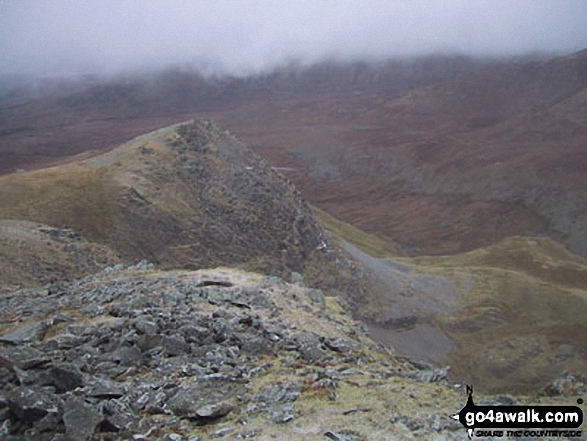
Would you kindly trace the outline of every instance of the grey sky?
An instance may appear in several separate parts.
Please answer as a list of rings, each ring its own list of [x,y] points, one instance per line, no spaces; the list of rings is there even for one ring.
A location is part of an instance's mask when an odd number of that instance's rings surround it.
[[[211,71],[241,74],[270,68],[293,59],[310,62],[325,58],[381,58],[399,55],[426,54],[437,51],[487,55],[516,54],[532,51],[567,52],[587,47],[587,0],[274,0],[0,0],[0,73],[24,72],[50,74],[76,72],[112,72],[162,66],[170,63],[204,65]]]

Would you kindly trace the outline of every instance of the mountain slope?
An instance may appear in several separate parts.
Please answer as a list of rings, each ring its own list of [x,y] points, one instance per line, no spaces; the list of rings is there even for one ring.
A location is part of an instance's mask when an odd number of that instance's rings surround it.
[[[414,254],[452,254],[492,244],[511,236],[548,236],[580,254],[587,255],[587,197],[584,190],[587,186],[587,125],[585,120],[587,101],[587,52],[582,52],[549,60],[486,66],[455,80],[433,85],[398,96],[382,91],[357,95],[340,95],[329,97],[302,96],[295,100],[256,103],[244,109],[234,109],[223,114],[223,124],[291,178],[309,201],[333,215],[367,232],[384,234]]]
[[[335,232],[360,247],[363,251],[342,240],[342,245],[362,266],[368,278],[374,281],[369,295],[355,306],[357,316],[367,323],[375,340],[391,346],[400,354],[418,360],[451,365],[450,380],[460,383],[473,384],[479,389],[489,393],[539,393],[564,372],[583,373],[587,364],[587,328],[587,260],[568,251],[561,245],[547,238],[511,237],[494,245],[455,255],[406,258],[390,255],[387,259],[368,254],[371,250],[352,230],[338,227]]]
[[[587,363],[587,328],[587,260],[570,253],[560,245],[545,238],[524,238],[518,237],[503,241],[495,245],[455,256],[419,259],[414,269],[419,272],[443,277],[455,283],[461,296],[457,310],[451,314],[440,314],[438,324],[457,345],[449,358],[454,378],[479,385],[489,392],[514,391],[528,391],[543,387],[564,372],[582,373]]]
[[[0,220],[0,287],[2,291],[18,287],[28,287],[46,284],[53,281],[79,278],[98,271],[106,267],[118,264],[120,259],[113,251],[104,246],[100,246],[83,239],[76,231],[60,229],[41,224],[37,224],[24,221]]]
[[[89,240],[109,246],[128,261],[148,260],[164,268],[196,268],[224,265],[239,266],[289,278],[292,271],[302,273],[326,287],[330,284],[343,286],[347,281],[336,276],[336,253],[329,248],[328,241],[300,194],[291,184],[237,140],[210,122],[199,121],[177,125],[137,138],[107,153],[91,157],[81,157],[64,165],[30,172],[7,175],[0,178],[0,218],[28,220],[62,228],[73,228]]]

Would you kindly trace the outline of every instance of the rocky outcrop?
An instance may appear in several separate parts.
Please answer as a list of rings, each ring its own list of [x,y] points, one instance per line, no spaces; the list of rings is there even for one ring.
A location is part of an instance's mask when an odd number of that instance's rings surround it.
[[[197,440],[228,436],[232,439],[267,438],[275,429],[291,438],[308,417],[321,427],[311,429],[316,437],[329,431],[366,436],[369,430],[349,432],[354,417],[366,412],[387,412],[376,399],[368,408],[353,395],[368,383],[374,394],[378,387],[391,387],[404,381],[406,388],[423,387],[442,378],[434,373],[427,374],[407,361],[396,361],[366,337],[362,326],[350,319],[332,297],[327,299],[318,291],[270,277],[226,269],[187,272],[156,272],[147,264],[128,267],[118,266],[80,280],[50,284],[40,288],[17,291],[0,298],[0,436],[4,439],[52,440],[129,439]],[[316,406],[325,406],[336,415],[315,420]],[[448,419],[434,429],[440,432],[455,429]],[[402,431],[393,423],[387,423],[387,431]],[[431,428],[422,422],[424,432]]]

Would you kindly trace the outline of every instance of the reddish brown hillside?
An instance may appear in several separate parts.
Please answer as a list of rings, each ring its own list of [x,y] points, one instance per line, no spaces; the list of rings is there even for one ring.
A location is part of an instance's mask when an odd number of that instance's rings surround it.
[[[482,246],[512,235],[547,235],[563,242],[576,252],[587,254],[587,196],[584,191],[587,185],[587,52],[583,51],[574,55],[541,62],[489,66],[458,81],[439,84],[397,97],[384,93],[299,99],[294,101],[255,105],[226,114],[224,123],[261,154],[282,167],[310,200],[335,215],[367,230],[381,232],[423,254],[453,253]]]
[[[437,58],[369,64],[356,62],[341,66],[330,62],[307,68],[293,65],[269,75],[242,79],[230,78],[205,80],[193,73],[170,71],[160,75],[121,79],[109,83],[87,82],[37,97],[23,94],[3,97],[0,103],[0,172],[26,169],[61,161],[64,157],[91,149],[110,148],[134,136],[172,122],[197,115],[213,116],[290,178],[310,201],[335,215],[370,232],[382,233],[404,245],[407,251],[426,254],[454,253],[493,243],[510,235],[548,235],[578,252],[587,255],[587,141],[587,51],[546,61],[480,63],[464,58]]]

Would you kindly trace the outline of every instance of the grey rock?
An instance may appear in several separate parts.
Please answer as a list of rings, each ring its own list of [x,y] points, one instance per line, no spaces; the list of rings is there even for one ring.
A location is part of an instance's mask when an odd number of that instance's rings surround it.
[[[420,382],[427,382],[431,383],[446,380],[450,368],[451,367],[447,366],[442,368],[434,368],[432,367],[416,371],[410,372],[408,375],[408,377]]]
[[[26,423],[32,423],[44,417],[50,413],[60,413],[63,407],[63,401],[50,390],[44,388],[20,387],[8,393],[7,400],[7,404],[9,408],[19,421]]]
[[[123,401],[119,399],[114,399],[106,401],[102,405],[102,411],[104,416],[104,420],[101,425],[102,430],[110,432],[119,432],[129,430],[137,425],[139,418],[135,415],[130,407]]]
[[[44,386],[54,386],[57,393],[63,393],[77,388],[83,386],[83,377],[79,370],[70,366],[56,366],[44,372],[40,375],[39,383]]]
[[[149,336],[156,335],[159,330],[159,328],[155,322],[143,318],[135,320],[134,325],[135,329],[141,333]]]
[[[325,346],[329,349],[336,352],[347,354],[356,349],[356,344],[355,344],[348,340],[343,338],[338,338],[334,339],[325,339]]]
[[[210,336],[210,330],[205,327],[193,325],[185,325],[181,327],[180,326],[179,331],[183,336],[187,342],[192,343],[198,343],[203,344],[211,341]]]
[[[51,326],[47,321],[39,321],[34,323],[21,327],[12,332],[11,332],[0,337],[0,342],[16,345],[23,344],[21,343],[36,342],[42,340]]]
[[[58,349],[63,349],[61,350],[70,349],[82,345],[84,342],[84,338],[70,333],[60,334],[56,339]]]
[[[6,347],[0,355],[0,366],[5,366],[10,368],[14,366],[24,370],[31,369],[50,362],[51,358],[46,356],[44,353],[30,346],[19,345],[21,346],[10,347]]]
[[[34,423],[34,429],[38,432],[58,432],[62,427],[62,416],[58,413],[51,412],[47,414],[42,418]]]
[[[327,307],[326,306],[326,300],[322,290],[318,289],[313,289],[308,292],[308,295],[311,301],[318,304],[323,308]]]
[[[354,436],[345,434],[338,432],[328,431],[324,433],[324,436],[334,441],[358,441],[358,438]]]
[[[104,419],[102,413],[92,406],[88,404],[82,399],[75,397],[70,397],[65,404],[63,419],[65,426],[67,436],[79,441],[84,441],[90,438],[94,433],[97,427]]]
[[[281,424],[291,422],[294,418],[294,409],[293,405],[289,404],[277,406],[272,406],[268,412],[270,420],[275,423]]]
[[[62,323],[67,323],[71,321],[72,319],[70,315],[66,314],[57,314],[52,320],[52,324],[55,325]]]
[[[240,347],[240,351],[244,353],[252,355],[273,354],[273,343],[269,340],[259,336],[251,332],[247,332],[237,336],[238,343]]]
[[[291,382],[284,385],[279,385],[264,389],[257,395],[251,397],[251,401],[255,402],[276,403],[286,403],[295,401],[300,396],[302,387],[297,383]]]
[[[175,356],[182,355],[190,351],[190,346],[186,343],[184,339],[178,336],[169,337],[164,336],[161,341],[162,347],[165,353],[170,356]]]
[[[141,364],[142,357],[141,350],[136,346],[124,346],[119,348],[114,355],[114,361],[119,361],[122,366],[135,366]]]
[[[228,428],[226,428],[220,429],[214,432],[213,435],[215,437],[223,437],[233,432],[234,430],[234,428],[230,427]]]
[[[231,412],[234,408],[234,406],[226,402],[222,402],[218,403],[212,404],[202,406],[196,410],[196,416],[200,418],[209,419],[213,419],[222,417],[226,415]]]
[[[309,363],[314,364],[332,357],[324,351],[320,337],[312,333],[304,333],[297,337],[298,350],[302,359]]]
[[[201,418],[199,413],[213,412],[216,411],[220,415],[226,411],[225,416],[229,411],[228,403],[231,398],[243,393],[245,390],[243,385],[220,380],[215,380],[211,379],[208,381],[198,382],[184,388],[179,389],[177,393],[167,401],[167,407],[177,416],[189,418]]]
[[[86,385],[85,389],[86,395],[91,397],[103,399],[114,399],[122,397],[124,394],[123,389],[117,385],[113,384],[112,382],[103,380],[90,385]]]

